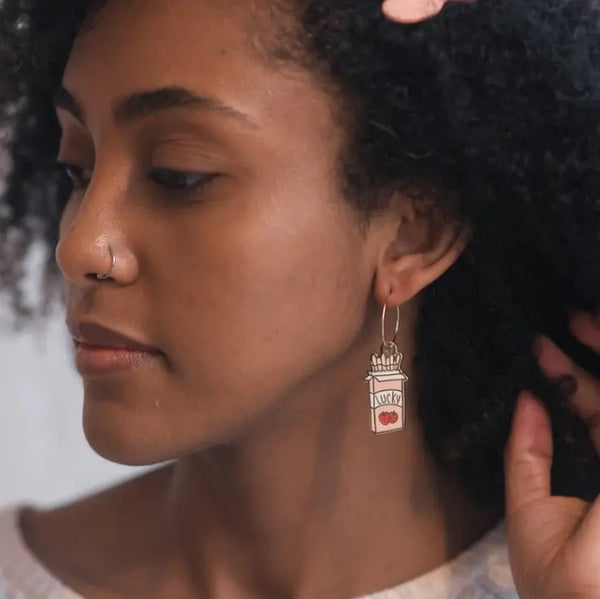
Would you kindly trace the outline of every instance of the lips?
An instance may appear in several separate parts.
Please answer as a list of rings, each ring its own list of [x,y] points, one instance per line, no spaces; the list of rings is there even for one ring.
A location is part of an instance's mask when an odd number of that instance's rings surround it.
[[[161,353],[158,349],[114,330],[96,323],[90,322],[74,321],[68,320],[66,324],[75,342],[79,344],[83,344],[98,348],[114,348],[153,353]]]

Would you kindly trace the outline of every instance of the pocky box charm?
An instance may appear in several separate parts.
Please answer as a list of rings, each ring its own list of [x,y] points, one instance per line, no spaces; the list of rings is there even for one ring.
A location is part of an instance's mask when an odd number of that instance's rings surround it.
[[[371,429],[377,435],[404,429],[405,423],[405,402],[404,385],[408,378],[401,370],[402,355],[397,350],[394,344],[391,344],[394,349],[390,350],[382,346],[381,356],[373,352],[371,359],[371,368],[365,380],[369,383],[370,399]]]

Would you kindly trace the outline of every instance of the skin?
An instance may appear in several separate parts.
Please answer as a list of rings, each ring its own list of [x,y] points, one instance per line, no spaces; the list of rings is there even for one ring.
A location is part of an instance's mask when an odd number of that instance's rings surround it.
[[[506,510],[505,519],[511,568],[520,599],[594,599],[600,596],[600,497],[590,504],[577,498],[551,495],[551,473],[553,453],[552,431],[549,415],[540,399],[525,389],[519,394],[509,439],[505,449]],[[569,398],[571,408],[589,427],[591,440],[600,456],[600,381],[576,364],[547,337],[541,336],[535,340],[534,351],[546,377],[553,378],[569,375],[575,378],[578,388]],[[436,15],[445,4],[436,0],[386,0],[381,9],[387,17],[400,23],[415,23]],[[595,352],[600,352],[600,315],[577,312],[571,318],[570,327],[572,335]]]
[[[144,3],[146,19],[129,12],[141,7],[140,1],[108,7],[103,25],[79,39],[64,78],[86,113],[85,125],[59,113],[65,131],[64,156],[95,170],[88,190],[72,197],[63,217],[57,258],[64,274],[69,317],[91,317],[160,347],[163,357],[150,368],[110,378],[85,378],[84,428],[92,446],[104,456],[129,464],[175,459],[171,465],[60,509],[25,511],[21,523],[26,542],[48,569],[85,597],[351,597],[396,584],[433,568],[471,543],[494,518],[470,505],[459,486],[438,472],[429,460],[410,401],[407,432],[377,439],[365,430],[364,390],[359,377],[366,355],[376,348],[377,302],[401,306],[402,324],[399,339],[409,373],[413,349],[411,341],[419,291],[451,265],[462,249],[463,237],[456,238],[443,223],[420,221],[401,200],[369,227],[365,236],[337,190],[332,175],[338,132],[331,119],[332,103],[306,76],[264,70],[241,45],[249,22],[248,6],[224,17],[215,3],[165,2]],[[552,441],[549,418],[540,402],[526,390],[520,394],[506,453],[506,514],[510,559],[521,599],[586,599],[599,596],[600,499],[590,505],[575,498],[550,496]],[[109,103],[127,91],[182,82],[199,92],[216,92],[251,115],[257,126],[250,131],[181,109],[126,128],[110,122]],[[196,202],[181,207],[144,184],[142,173],[157,157],[186,167],[223,169],[227,179]],[[573,410],[589,425],[593,442],[600,453],[600,384],[544,337],[536,352],[547,377],[572,374],[580,385],[571,399]],[[576,313],[571,324],[572,333],[595,351],[600,351],[600,317]],[[106,242],[116,248],[120,261],[112,280],[100,283],[87,274],[106,271]],[[385,9],[390,18],[418,20],[419,14],[405,15],[400,2],[388,0]],[[171,49],[168,54],[155,52],[157,39]],[[416,381],[410,379],[409,397],[417,396]],[[199,57],[191,69],[185,69],[190,54]],[[235,378],[223,360],[236,364]],[[377,519],[366,518],[375,504]]]
[[[89,171],[92,179],[71,197],[62,217],[56,257],[64,277],[67,318],[93,320],[161,350],[160,358],[135,370],[99,376],[84,375],[83,427],[89,443],[101,456],[125,464],[171,463],[149,474],[60,508],[24,512],[21,523],[26,543],[51,572],[85,598],[228,598],[277,597],[346,599],[393,586],[429,571],[457,555],[496,523],[499,515],[473,504],[457,482],[438,470],[429,455],[415,411],[419,383],[411,375],[419,292],[452,266],[468,242],[469,231],[457,231],[439,216],[422,217],[402,198],[390,197],[390,208],[364,226],[341,193],[335,171],[343,136],[333,95],[299,67],[268,64],[253,44],[250,32],[273,26],[258,3],[227,4],[206,0],[112,1],[77,39],[62,82],[82,107],[80,120],[63,108],[57,109],[63,132],[59,158]],[[364,380],[372,352],[379,351],[381,308],[400,306],[401,327],[397,338],[408,376],[406,431],[377,437],[369,430],[368,395]],[[213,96],[246,115],[246,120],[188,106],[154,112],[130,122],[115,121],[111,105],[128,94],[174,85]],[[207,187],[182,196],[146,178],[150,168],[220,173]],[[109,243],[118,257],[112,278],[100,282],[93,275],[109,270]]]
[[[551,496],[551,473],[553,448],[550,418],[540,399],[526,390],[519,395],[510,438],[505,451],[506,489],[506,520],[510,562],[519,596],[525,599],[591,599],[600,596],[600,574],[597,566],[600,559],[600,497],[590,504],[574,497]],[[589,427],[592,441],[600,456],[600,381],[578,366],[548,338],[542,336],[539,340],[538,354],[541,367],[548,377],[570,375],[576,378],[578,385],[577,392],[569,398],[571,407]],[[595,351],[600,353],[600,314],[575,313],[569,326],[575,337]]]

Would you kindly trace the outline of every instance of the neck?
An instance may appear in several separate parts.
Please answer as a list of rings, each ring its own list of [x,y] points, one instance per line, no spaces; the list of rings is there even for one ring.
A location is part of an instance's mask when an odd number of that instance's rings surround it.
[[[364,352],[341,362],[334,372],[324,373],[322,382],[314,381],[282,410],[267,417],[242,439],[180,460],[174,467],[169,492],[168,514],[176,559],[189,564],[203,584],[198,595],[212,597],[282,596],[299,598],[320,597],[347,599],[396,585],[418,576],[450,560],[476,540],[498,520],[498,513],[475,506],[458,483],[438,469],[426,448],[414,405],[416,392],[409,381],[406,388],[407,400],[406,430],[376,437],[369,429],[368,392],[364,378],[368,364]]]

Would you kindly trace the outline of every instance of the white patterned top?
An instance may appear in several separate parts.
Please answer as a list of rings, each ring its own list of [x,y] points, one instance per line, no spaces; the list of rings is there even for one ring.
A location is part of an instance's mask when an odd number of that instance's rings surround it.
[[[514,586],[508,559],[503,520],[479,540],[452,560],[421,576],[392,588],[379,591],[355,599],[519,599]],[[12,505],[0,510],[0,599],[85,599],[80,595],[66,587],[49,572],[35,557],[25,544],[18,525],[18,517],[22,506]]]

